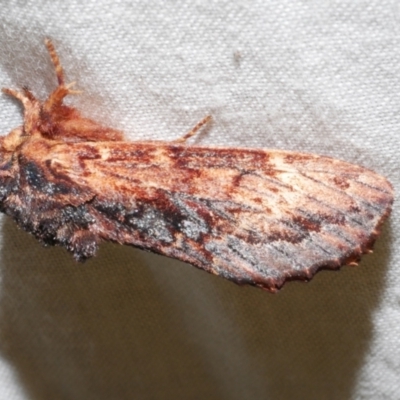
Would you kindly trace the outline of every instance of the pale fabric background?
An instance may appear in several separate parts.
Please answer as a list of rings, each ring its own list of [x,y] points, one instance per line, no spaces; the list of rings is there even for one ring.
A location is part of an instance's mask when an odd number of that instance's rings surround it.
[[[1,219],[0,288],[0,399],[72,399],[76,400],[145,399],[400,399],[400,294],[399,209],[397,203],[372,256],[367,256],[358,268],[344,268],[340,273],[320,272],[310,284],[291,282],[276,296],[254,288],[243,288],[179,262],[123,246],[103,245],[97,258],[79,266],[62,248],[45,249],[7,218]],[[55,78],[42,39],[53,38],[69,80],[76,80],[84,95],[69,100],[90,116],[124,130],[130,139],[151,138],[171,140],[181,135],[210,111],[214,117],[213,126],[194,140],[203,144],[280,148],[325,154],[370,167],[390,179],[399,194],[400,108],[400,45],[399,2],[386,0],[354,1],[150,1],[146,2],[110,1],[32,1],[2,1],[0,9],[0,85],[18,87],[26,85],[43,98],[55,86]],[[2,95],[0,99],[0,131],[4,134],[22,122],[19,104]]]

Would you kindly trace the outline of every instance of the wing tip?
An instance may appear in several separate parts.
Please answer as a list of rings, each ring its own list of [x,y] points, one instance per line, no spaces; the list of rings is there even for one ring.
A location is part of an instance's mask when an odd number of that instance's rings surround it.
[[[305,270],[293,271],[289,272],[285,275],[275,278],[270,277],[264,280],[260,280],[249,282],[237,282],[241,285],[246,283],[272,293],[277,293],[284,287],[287,282],[294,281],[298,281],[307,282],[311,281],[318,272],[324,270],[337,271],[346,266],[358,266],[363,255],[373,253],[373,248],[375,243],[382,231],[383,224],[389,216],[391,212],[393,201],[393,192],[388,197],[386,207],[375,227],[370,233],[366,240],[357,247],[352,249],[340,258],[327,263],[316,264]]]

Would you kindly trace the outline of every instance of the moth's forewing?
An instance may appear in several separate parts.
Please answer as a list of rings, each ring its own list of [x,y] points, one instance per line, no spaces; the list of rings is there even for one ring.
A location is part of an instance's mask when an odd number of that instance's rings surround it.
[[[99,142],[93,143],[57,144],[46,154],[38,154],[35,148],[24,147],[24,159],[34,162],[51,183],[68,182],[82,200],[81,204],[74,206],[80,211],[68,214],[71,224],[66,237],[61,235],[57,242],[67,247],[79,259],[91,255],[87,248],[95,250],[98,240],[110,240],[143,248],[188,262],[200,268],[240,283],[246,283],[274,290],[282,285],[286,279],[310,279],[316,271],[322,268],[338,269],[341,265],[357,262],[362,254],[369,251],[379,232],[381,223],[389,213],[393,199],[392,188],[386,179],[367,169],[327,157],[272,150],[235,149],[181,146],[158,142]],[[56,206],[61,217],[60,226],[65,225],[65,204],[61,202]],[[45,218],[42,212],[37,218]],[[57,219],[53,211],[52,220]],[[85,244],[80,244],[81,237]]]

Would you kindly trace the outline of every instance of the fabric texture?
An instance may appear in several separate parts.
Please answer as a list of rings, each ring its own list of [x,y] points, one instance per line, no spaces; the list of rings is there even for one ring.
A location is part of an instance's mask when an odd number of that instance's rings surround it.
[[[97,257],[80,266],[61,248],[45,249],[7,217],[1,219],[0,288],[0,399],[97,399],[392,399],[400,397],[400,215],[397,202],[372,255],[365,256],[359,268],[344,267],[339,273],[321,272],[309,283],[289,282],[277,296],[255,288],[238,286],[180,262],[129,247],[103,244]],[[106,1],[24,1],[3,1],[0,10],[0,81],[2,87],[27,87],[43,99],[57,84],[43,41],[52,37],[69,81],[76,81],[83,94],[67,100],[89,116],[124,131],[129,139],[177,139],[209,112],[214,118],[213,125],[191,141],[201,144],[275,148],[328,155],[368,167],[389,178],[398,194],[400,190],[400,75],[399,8],[397,1],[261,1]],[[21,123],[21,107],[4,94],[0,98],[0,133],[5,134]]]

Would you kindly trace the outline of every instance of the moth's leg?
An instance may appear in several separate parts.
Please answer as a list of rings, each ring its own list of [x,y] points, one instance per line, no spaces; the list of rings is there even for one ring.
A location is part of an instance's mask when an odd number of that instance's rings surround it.
[[[75,84],[75,82],[72,82],[66,85],[60,86],[59,86],[50,94],[48,98],[43,104],[43,110],[47,112],[49,112],[53,109],[58,106],[61,106],[64,98],[68,95],[73,94],[79,94],[83,92],[76,90],[71,90],[71,89]]]
[[[32,106],[32,102],[33,103],[37,101],[31,92],[26,88],[23,89],[23,92],[19,92],[13,89],[6,88],[2,88],[2,92],[19,100],[23,105],[25,110]]]
[[[62,105],[63,98],[70,94],[78,94],[82,92],[70,89],[75,85],[75,81],[65,85],[65,80],[64,71],[61,64],[60,60],[56,52],[53,44],[50,39],[46,39],[45,43],[55,69],[56,74],[58,83],[58,87],[49,95],[48,99],[44,102],[43,107],[44,111],[51,111],[54,107]]]
[[[12,96],[19,100],[23,104],[24,110],[24,131],[26,135],[30,135],[32,131],[33,132],[39,118],[40,110],[40,103],[29,90],[25,86],[21,93],[13,89],[3,88],[2,91],[8,95]]]
[[[181,143],[186,142],[186,140],[193,136],[206,124],[210,122],[212,118],[211,115],[208,115],[205,117],[200,121],[187,133],[180,138],[177,139],[172,142],[174,143]]]

